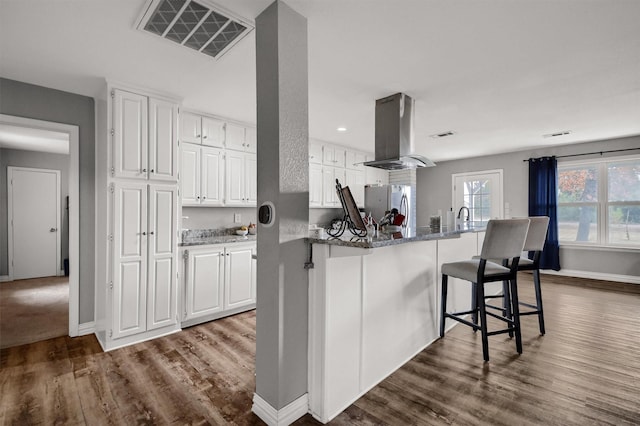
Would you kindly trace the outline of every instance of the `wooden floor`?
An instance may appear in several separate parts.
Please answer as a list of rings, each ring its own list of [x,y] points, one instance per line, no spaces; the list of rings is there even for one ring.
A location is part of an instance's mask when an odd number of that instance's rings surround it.
[[[12,281],[0,283],[0,348],[4,348],[26,344],[56,337],[68,335],[69,331],[69,277],[47,277]]]
[[[503,335],[490,337],[490,363],[483,363],[480,338],[467,327],[459,325],[357,401],[331,423],[341,425],[640,425],[640,294],[587,287],[599,283],[543,275],[543,290],[548,334],[539,337],[535,317],[525,317],[523,326],[524,354],[517,356],[514,342]],[[173,335],[106,353],[102,352],[94,337],[58,338],[0,351],[0,424],[15,425],[45,424],[221,424],[255,425],[264,424],[250,411],[254,387],[255,313],[250,312],[183,330]],[[525,275],[520,279],[521,299],[533,296],[529,277]],[[319,424],[308,415],[294,423],[298,425]],[[628,286],[615,286],[620,291]]]

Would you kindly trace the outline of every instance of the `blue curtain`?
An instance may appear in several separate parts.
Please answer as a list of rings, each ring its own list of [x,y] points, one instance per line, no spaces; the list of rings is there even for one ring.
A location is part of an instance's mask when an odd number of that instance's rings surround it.
[[[555,157],[543,157],[535,159],[529,159],[529,216],[547,216],[550,218],[548,234],[544,249],[541,255],[540,264],[540,269],[552,269],[558,271],[560,270],[558,234],[557,209],[557,161]]]

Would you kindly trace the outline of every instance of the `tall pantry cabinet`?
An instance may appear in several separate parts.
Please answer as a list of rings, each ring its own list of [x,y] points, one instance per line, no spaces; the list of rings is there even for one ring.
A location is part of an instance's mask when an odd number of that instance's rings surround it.
[[[97,244],[95,305],[96,319],[96,335],[104,351],[174,332],[181,328],[178,321],[177,256],[178,214],[178,153],[177,120],[179,100],[115,83],[107,83],[103,96],[97,100],[96,192],[97,196],[97,211],[96,236]]]

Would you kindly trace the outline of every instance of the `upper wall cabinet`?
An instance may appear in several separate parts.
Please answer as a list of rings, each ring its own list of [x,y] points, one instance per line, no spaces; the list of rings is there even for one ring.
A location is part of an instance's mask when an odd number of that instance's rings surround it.
[[[112,131],[114,142],[112,172],[113,177],[124,178],[164,180],[177,181],[177,105],[167,101],[152,98],[122,90],[114,89],[112,93],[113,103],[113,124]]]
[[[329,145],[323,145],[323,164],[335,167],[345,167],[345,163],[346,149],[337,146]]]
[[[322,146],[323,145],[312,142],[309,145],[309,163],[314,164],[322,164],[323,158],[323,151]]]
[[[346,153],[346,167],[347,169],[364,171],[364,164],[363,164],[366,160],[366,155],[362,152],[347,150]]]
[[[226,148],[240,151],[251,152],[256,152],[256,133],[255,129],[231,123],[226,123]]]
[[[190,143],[199,144],[216,147],[224,147],[225,143],[225,122],[211,117],[203,116],[187,112],[180,112],[180,137],[181,141]]]

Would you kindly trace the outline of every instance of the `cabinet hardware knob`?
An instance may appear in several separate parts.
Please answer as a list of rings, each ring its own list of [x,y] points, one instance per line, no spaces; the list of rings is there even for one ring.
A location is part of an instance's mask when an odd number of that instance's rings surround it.
[[[207,139],[208,136],[206,135],[202,137],[205,139]]]
[[[142,235],[145,236],[146,236],[146,232],[142,232]]]
[[[147,171],[147,170],[145,167],[143,170],[142,168],[142,173],[146,173]]]
[[[205,200],[206,198],[206,196],[203,196],[202,199]]]
[[[198,196],[195,198],[200,199],[200,197]]]
[[[152,231],[148,234],[153,235],[154,235],[154,231]]]
[[[57,228],[50,228],[50,232],[56,232],[57,230]]]
[[[198,134],[197,133],[196,138],[200,138],[201,136],[202,135]]]
[[[153,173],[154,173],[154,169],[150,169],[150,172]]]

